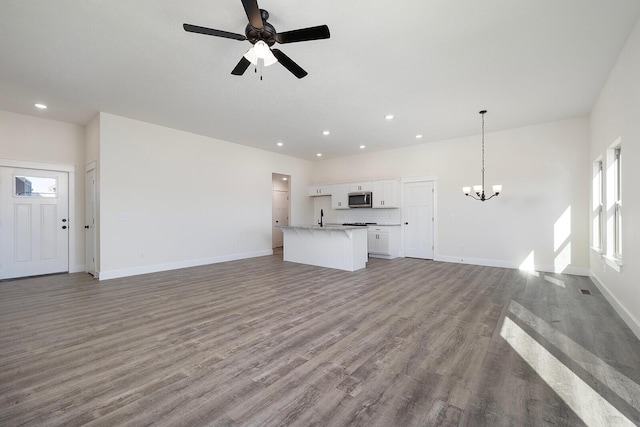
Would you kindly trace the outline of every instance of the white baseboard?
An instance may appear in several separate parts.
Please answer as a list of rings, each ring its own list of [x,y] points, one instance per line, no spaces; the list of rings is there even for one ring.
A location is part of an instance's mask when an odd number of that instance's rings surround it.
[[[105,280],[132,276],[137,275],[166,271],[178,269],[218,263],[262,256],[272,255],[274,250],[270,249],[269,250],[250,252],[238,254],[234,254],[217,257],[182,261],[170,263],[136,267],[124,269],[107,271],[101,271],[99,274],[99,280]]]
[[[472,258],[452,256],[435,256],[434,261],[453,263],[466,264],[486,266],[494,267],[507,268],[514,268],[512,264],[506,261]]]
[[[453,256],[437,256],[433,259],[436,261],[465,264],[514,269],[519,269],[520,265],[509,261],[461,257]],[[591,275],[588,269],[568,266],[560,273],[565,274],[585,276]],[[543,265],[534,265],[534,271],[548,272],[550,273],[555,272],[555,266]]]
[[[84,272],[86,271],[86,268],[84,264],[80,265],[70,266],[69,273],[73,273]]]
[[[640,339],[640,322],[632,316],[618,300],[615,296],[611,294],[607,288],[603,283],[596,275],[591,272],[590,277],[596,286],[601,292],[605,298],[611,305],[618,314],[629,327],[636,336]]]

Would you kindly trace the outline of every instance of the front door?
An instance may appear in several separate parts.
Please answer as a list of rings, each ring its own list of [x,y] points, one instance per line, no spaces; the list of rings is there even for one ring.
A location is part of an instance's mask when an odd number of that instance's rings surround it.
[[[430,259],[434,258],[434,189],[433,181],[426,181],[422,182],[407,182],[404,186],[404,230],[405,256],[415,258]]]
[[[0,167],[0,279],[13,278],[62,272],[68,272],[69,256],[68,176],[67,172],[5,167]]]

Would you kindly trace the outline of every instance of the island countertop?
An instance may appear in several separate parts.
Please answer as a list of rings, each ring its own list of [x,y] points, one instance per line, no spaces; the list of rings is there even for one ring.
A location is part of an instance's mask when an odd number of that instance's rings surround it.
[[[323,226],[310,224],[306,225],[304,224],[301,225],[277,226],[282,229],[288,228],[293,229],[297,228],[300,229],[316,230],[323,231],[332,231],[336,230],[340,231],[345,230],[362,229],[367,227],[355,226],[334,225],[332,224]]]
[[[367,227],[334,225],[320,227],[319,225],[291,225],[278,227],[282,230],[284,239],[283,260],[287,261],[350,271],[355,271],[366,267],[367,257]]]

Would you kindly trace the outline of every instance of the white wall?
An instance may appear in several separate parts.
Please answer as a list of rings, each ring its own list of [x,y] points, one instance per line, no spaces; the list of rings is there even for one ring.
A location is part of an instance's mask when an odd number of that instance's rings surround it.
[[[38,163],[45,167],[49,164],[73,167],[73,182],[75,190],[74,210],[69,212],[71,232],[73,239],[70,243],[70,272],[84,271],[84,163],[84,127],[72,124],[9,112],[0,110],[0,159],[4,159]]]
[[[604,156],[607,148],[619,138],[622,145],[623,160],[622,165],[623,233],[623,266],[620,272],[608,267],[604,259],[595,251],[590,251],[591,272],[594,278],[610,301],[633,330],[636,335],[640,338],[640,267],[637,263],[640,259],[640,198],[635,194],[640,178],[640,21],[638,21],[605,84],[593,109],[590,120],[591,128],[591,144],[590,161],[595,162],[598,157]]]
[[[291,175],[291,221],[312,216],[312,203],[307,196],[311,167],[309,162],[273,153],[117,116],[100,113],[100,279],[109,278],[261,255],[271,254],[272,172]]]
[[[560,271],[578,274],[588,274],[588,241],[589,155],[588,118],[580,118],[499,132],[487,132],[485,140],[486,184],[503,184],[503,194],[483,203],[464,196],[461,187],[480,183],[481,151],[480,135],[333,160],[322,160],[315,163],[313,179],[314,184],[374,178],[432,176],[437,178],[437,220],[435,257],[439,260],[482,264],[518,268],[523,262],[532,260],[536,269],[546,271]]]

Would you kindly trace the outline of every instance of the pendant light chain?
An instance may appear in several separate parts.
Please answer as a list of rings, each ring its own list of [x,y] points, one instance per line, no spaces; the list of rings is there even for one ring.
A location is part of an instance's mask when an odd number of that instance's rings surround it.
[[[481,169],[482,175],[482,192],[484,195],[485,181],[485,175],[484,177],[485,171],[485,138],[484,140],[485,132],[485,126],[484,115],[486,111],[482,112],[481,111],[482,121],[482,171]]]

